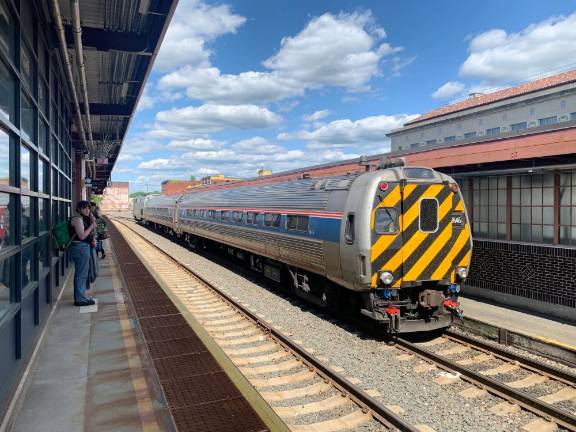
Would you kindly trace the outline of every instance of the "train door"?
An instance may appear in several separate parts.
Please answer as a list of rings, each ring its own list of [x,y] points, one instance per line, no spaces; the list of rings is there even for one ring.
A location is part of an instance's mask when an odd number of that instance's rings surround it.
[[[399,286],[402,274],[402,251],[404,240],[402,234],[402,191],[403,187],[401,183],[395,183],[381,182],[378,187],[373,205],[371,217],[371,252],[372,274],[371,286],[390,285],[394,287]]]
[[[451,257],[451,251],[454,243],[452,218],[455,202],[455,197],[459,197],[456,188],[446,182],[436,184],[430,184],[406,183],[402,193],[402,214],[401,221],[403,242],[402,255],[402,283],[408,284],[417,281],[438,281],[446,278],[448,270],[452,268]]]

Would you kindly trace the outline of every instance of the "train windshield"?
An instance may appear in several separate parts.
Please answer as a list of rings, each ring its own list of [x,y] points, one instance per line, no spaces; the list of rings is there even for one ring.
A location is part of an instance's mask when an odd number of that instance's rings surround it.
[[[376,233],[383,234],[394,234],[398,232],[398,211],[393,208],[378,208],[375,214],[374,225],[374,229]]]
[[[424,168],[410,167],[402,169],[406,178],[415,179],[435,179],[434,172],[430,169]]]

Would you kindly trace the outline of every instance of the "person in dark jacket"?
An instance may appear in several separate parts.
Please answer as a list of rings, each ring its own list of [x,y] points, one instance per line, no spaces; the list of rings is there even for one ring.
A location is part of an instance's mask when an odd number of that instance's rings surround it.
[[[75,264],[74,283],[74,306],[87,306],[95,304],[95,301],[85,295],[87,285],[90,262],[91,246],[94,237],[93,232],[96,227],[96,220],[91,211],[91,207],[89,201],[80,201],[77,205],[76,209],[78,216],[73,217],[71,221],[72,232],[73,238],[70,249],[70,255]]]

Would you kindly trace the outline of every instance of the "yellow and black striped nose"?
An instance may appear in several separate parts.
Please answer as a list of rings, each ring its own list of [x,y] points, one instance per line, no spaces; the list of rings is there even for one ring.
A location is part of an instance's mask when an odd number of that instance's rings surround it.
[[[393,287],[401,287],[403,283],[412,283],[416,281],[454,280],[453,270],[458,265],[468,266],[470,258],[470,231],[465,216],[463,203],[459,194],[453,191],[449,184],[443,184],[406,184],[402,190],[398,190],[399,198],[397,202],[391,198],[387,204],[395,204],[400,211],[399,226],[398,232],[392,235],[379,235],[373,232],[372,254],[373,286],[377,285],[378,273],[384,271],[391,272],[394,276]],[[461,214],[460,224],[453,223],[454,214]]]

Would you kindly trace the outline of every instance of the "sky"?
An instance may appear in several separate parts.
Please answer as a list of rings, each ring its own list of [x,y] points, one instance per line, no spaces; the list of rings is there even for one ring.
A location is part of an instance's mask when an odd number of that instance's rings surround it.
[[[386,133],[435,108],[467,97],[470,92],[488,92],[576,67],[576,0],[459,0],[378,0],[234,0],[228,1],[180,0],[159,52],[112,175],[112,181],[130,181],[130,192],[160,190],[161,181],[220,174],[232,177],[255,177],[261,167],[277,172],[389,151],[389,142]]]

